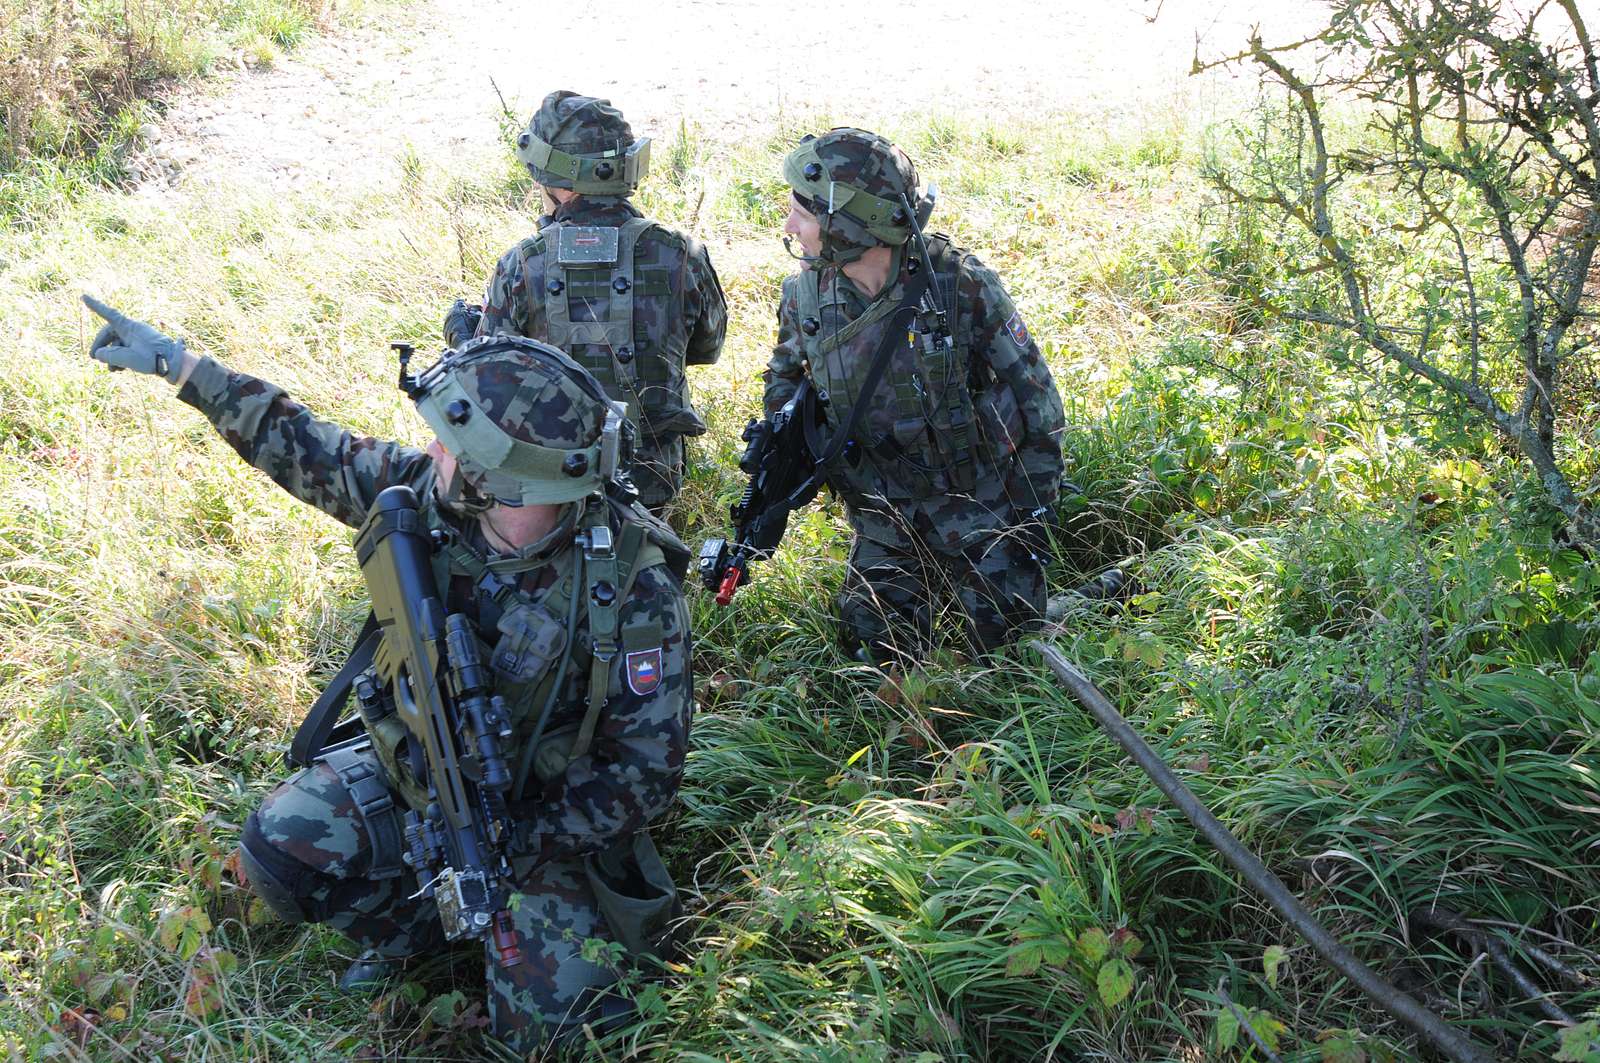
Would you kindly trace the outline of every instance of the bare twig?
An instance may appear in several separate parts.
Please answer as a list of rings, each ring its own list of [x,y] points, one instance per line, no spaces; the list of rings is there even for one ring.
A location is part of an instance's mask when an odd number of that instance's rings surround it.
[[[1451,933],[1469,945],[1476,953],[1486,955],[1496,968],[1509,978],[1524,998],[1531,1000],[1551,1019],[1565,1026],[1575,1025],[1577,1020],[1551,1000],[1545,993],[1515,961],[1499,938],[1487,934],[1460,915],[1448,909],[1433,907],[1416,909],[1408,914],[1408,923],[1416,930],[1426,935],[1441,932]]]
[[[1232,1001],[1225,988],[1226,978],[1218,981],[1216,993],[1234,1017],[1238,1026],[1271,1063],[1282,1063],[1281,1059],[1256,1032],[1241,1009]]]

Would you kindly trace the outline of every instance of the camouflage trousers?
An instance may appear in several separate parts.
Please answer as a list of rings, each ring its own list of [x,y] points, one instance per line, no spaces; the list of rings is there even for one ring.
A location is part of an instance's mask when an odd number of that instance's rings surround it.
[[[636,452],[631,472],[641,503],[655,515],[660,516],[666,505],[676,497],[681,488],[685,465],[685,441],[681,435],[661,438],[641,440]]]
[[[244,847],[270,847],[263,861],[293,896],[306,919],[333,927],[361,946],[387,957],[415,956],[443,949],[446,943],[433,901],[411,897],[419,887],[414,873],[398,863],[398,853],[385,851],[402,835],[402,805],[378,808],[368,799],[366,811],[328,762],[318,762],[275,788],[245,824]],[[521,1053],[569,1038],[598,1015],[603,991],[617,981],[621,970],[592,963],[581,954],[586,940],[610,941],[611,935],[579,858],[542,863],[521,878],[510,908],[523,962],[510,968],[499,964],[497,951],[485,946],[487,1008],[493,1034]],[[376,772],[376,760],[368,749],[360,754]],[[349,779],[349,761],[340,764]]]
[[[847,499],[846,514],[854,533],[845,582],[837,600],[845,642],[920,659],[935,640],[945,619],[958,621],[970,650],[981,653],[999,648],[1023,630],[1039,626],[1047,596],[1043,560],[1010,519],[1008,507],[987,507],[973,500],[944,498],[921,503],[851,505]]]

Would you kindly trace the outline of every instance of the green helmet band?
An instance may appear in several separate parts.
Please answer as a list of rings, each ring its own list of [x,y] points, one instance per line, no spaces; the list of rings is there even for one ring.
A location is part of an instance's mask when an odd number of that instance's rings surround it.
[[[877,240],[892,247],[904,244],[912,234],[910,219],[901,203],[876,196],[854,186],[833,180],[826,165],[817,153],[814,140],[808,140],[791,152],[784,161],[783,170],[785,181],[804,200],[818,204],[827,214],[842,213],[855,221]]]
[[[578,500],[599,489],[606,476],[616,474],[622,417],[613,409],[608,412],[600,438],[588,447],[570,450],[548,447],[520,440],[503,431],[469,396],[453,373],[441,377],[416,403],[418,411],[433,430],[443,446],[476,481],[473,486],[484,496],[519,500],[520,504],[556,504]]]
[[[624,151],[613,151],[598,155],[575,155],[561,150],[540,138],[530,129],[519,135],[517,155],[533,174],[536,180],[559,187],[569,187],[578,194],[623,196],[632,193],[648,172],[650,153],[650,138],[637,139]]]

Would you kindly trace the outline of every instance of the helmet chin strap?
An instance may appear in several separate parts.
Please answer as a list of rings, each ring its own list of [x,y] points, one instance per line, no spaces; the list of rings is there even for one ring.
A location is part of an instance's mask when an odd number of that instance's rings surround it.
[[[842,247],[825,231],[821,236],[822,247],[819,256],[809,256],[796,253],[792,245],[793,238],[786,234],[782,239],[787,253],[793,258],[807,265],[814,265],[819,263],[843,266],[858,260],[871,248],[863,245],[846,244]]]

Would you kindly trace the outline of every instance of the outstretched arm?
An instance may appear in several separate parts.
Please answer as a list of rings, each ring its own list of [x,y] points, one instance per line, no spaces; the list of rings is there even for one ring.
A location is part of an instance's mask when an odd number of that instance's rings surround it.
[[[84,302],[108,322],[90,348],[90,356],[111,366],[164,377],[179,388],[178,398],[203,412],[228,444],[248,462],[263,471],[290,494],[353,527],[360,524],[377,493],[394,484],[418,485],[432,472],[432,461],[419,449],[356,434],[313,415],[276,385],[187,352],[180,342],[85,295]]]

